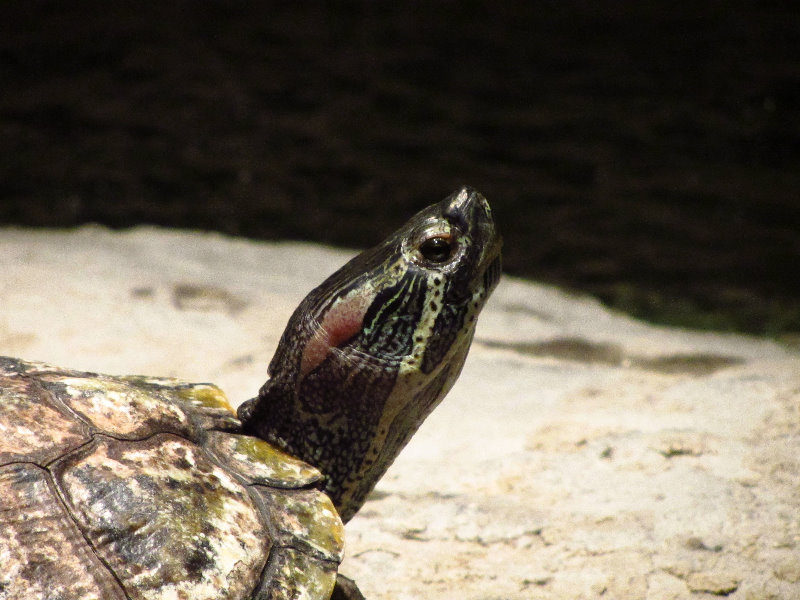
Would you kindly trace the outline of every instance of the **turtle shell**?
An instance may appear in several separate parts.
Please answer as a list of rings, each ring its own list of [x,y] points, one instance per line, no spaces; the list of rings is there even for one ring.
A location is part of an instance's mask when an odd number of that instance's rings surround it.
[[[0,357],[0,600],[42,598],[97,600],[126,599],[216,599],[329,598],[343,550],[343,527],[331,500],[317,488],[323,477],[318,470],[259,439],[238,433],[240,425],[219,387],[160,378],[104,376]]]

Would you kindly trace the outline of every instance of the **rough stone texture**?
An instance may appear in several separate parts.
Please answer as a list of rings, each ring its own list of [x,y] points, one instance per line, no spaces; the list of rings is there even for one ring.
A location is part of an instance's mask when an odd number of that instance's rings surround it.
[[[761,339],[653,327],[607,311],[594,301],[522,281],[504,280],[486,310],[461,380],[401,455],[363,509],[347,527],[347,557],[341,571],[355,578],[369,599],[444,598],[487,599],[556,598],[747,599],[800,597],[800,354]],[[346,258],[346,254],[298,244],[259,244],[220,237],[142,228],[119,234],[92,227],[70,232],[0,229],[0,352],[82,369],[114,373],[136,372],[218,383],[236,404],[255,394],[287,317],[304,294]]]

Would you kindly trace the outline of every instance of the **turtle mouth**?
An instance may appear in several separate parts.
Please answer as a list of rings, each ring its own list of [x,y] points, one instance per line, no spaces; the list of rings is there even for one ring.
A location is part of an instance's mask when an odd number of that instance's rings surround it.
[[[496,287],[500,279],[502,271],[502,263],[501,256],[497,255],[490,263],[487,267],[483,275],[484,285],[487,295]]]
[[[499,282],[502,271],[502,251],[503,241],[501,236],[497,234],[493,227],[493,223],[489,223],[491,227],[489,241],[485,252],[481,262],[486,265],[482,275],[482,280],[485,296],[487,299]]]

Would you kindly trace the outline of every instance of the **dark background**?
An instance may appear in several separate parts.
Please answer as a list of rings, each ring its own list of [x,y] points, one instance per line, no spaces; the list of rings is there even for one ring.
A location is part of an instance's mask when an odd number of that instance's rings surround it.
[[[256,238],[296,238],[359,247],[375,243],[415,211],[469,182],[490,199],[504,234],[506,272],[590,292],[614,306],[657,321],[792,337],[800,328],[800,14],[796,2],[540,1],[524,2],[303,3],[155,2],[2,2],[0,10],[0,223],[66,227],[92,221],[122,228],[142,223],[213,230]]]

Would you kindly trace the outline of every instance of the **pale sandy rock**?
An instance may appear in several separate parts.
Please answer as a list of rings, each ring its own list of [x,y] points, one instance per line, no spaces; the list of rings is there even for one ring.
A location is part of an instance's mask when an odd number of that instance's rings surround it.
[[[609,311],[595,301],[536,284],[504,279],[485,311],[462,379],[405,450],[359,515],[348,526],[348,556],[341,570],[357,579],[370,599],[438,598],[476,600],[642,598],[649,600],[800,598],[800,355],[763,339],[655,327]],[[117,233],[89,226],[72,232],[0,229],[0,353],[112,373],[143,373],[219,383],[237,404],[257,392],[285,321],[302,296],[348,257],[348,253],[306,245],[257,243],[218,236],[143,228]]]
[[[687,579],[688,588],[693,592],[703,592],[718,596],[726,596],[730,594],[738,588],[741,582],[741,578],[734,573],[722,571],[714,571],[710,572],[705,572],[691,573]]]

